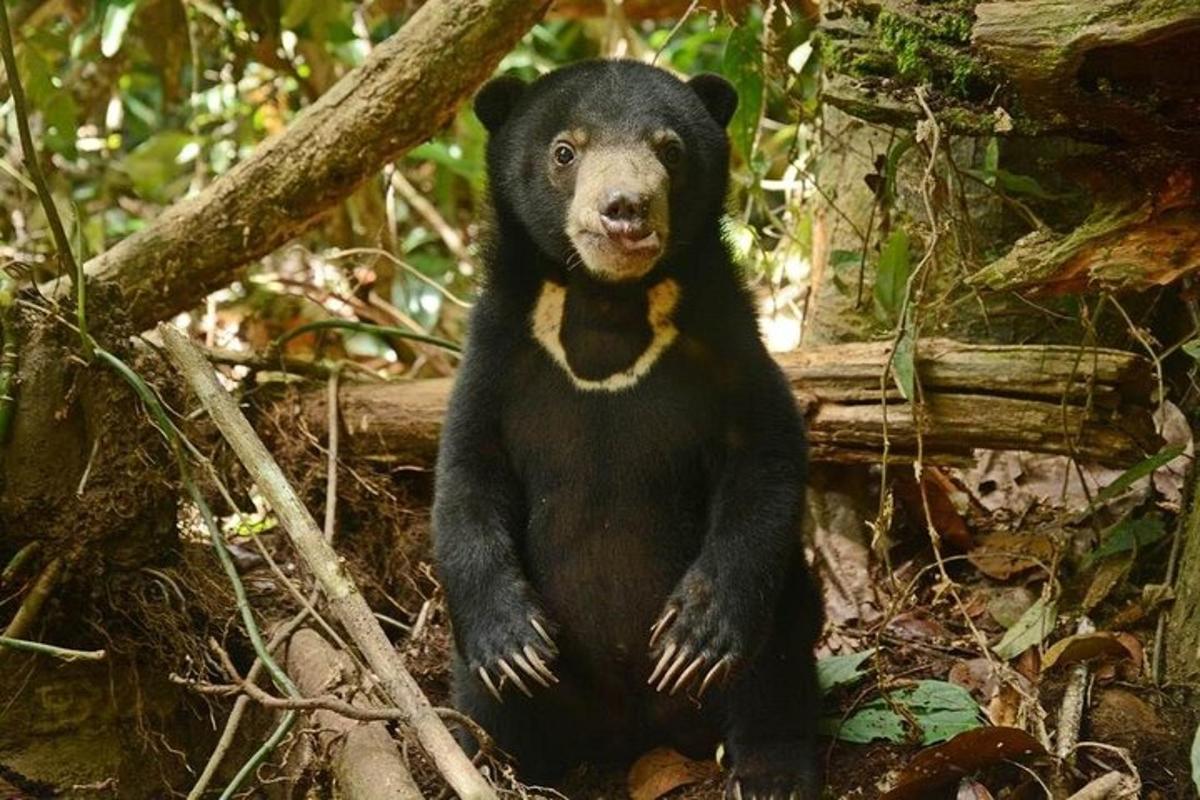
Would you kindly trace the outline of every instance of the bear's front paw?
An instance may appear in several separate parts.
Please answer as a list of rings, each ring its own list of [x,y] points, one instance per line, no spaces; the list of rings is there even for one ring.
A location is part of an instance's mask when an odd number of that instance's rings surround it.
[[[735,754],[733,766],[725,785],[725,800],[818,800],[821,796],[821,787],[811,743],[788,741],[751,747],[739,755]]]
[[[746,658],[751,622],[738,618],[732,605],[723,601],[714,589],[711,579],[699,571],[694,571],[686,576],[668,601],[663,613],[651,629],[650,654],[657,662],[648,682],[658,691],[674,694],[681,688],[699,680],[697,699],[715,682],[723,679]]]
[[[533,695],[522,674],[545,687],[559,681],[547,665],[558,653],[557,648],[547,631],[547,626],[535,613],[526,617],[518,617],[507,624],[494,624],[480,629],[464,644],[465,656],[470,669],[482,682],[497,701],[503,702],[502,691],[506,682],[510,682],[528,697]]]

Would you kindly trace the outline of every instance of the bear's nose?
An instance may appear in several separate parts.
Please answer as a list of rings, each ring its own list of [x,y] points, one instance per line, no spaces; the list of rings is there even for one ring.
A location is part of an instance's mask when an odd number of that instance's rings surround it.
[[[608,191],[601,202],[600,209],[601,220],[607,233],[615,235],[627,235],[640,233],[644,230],[649,206],[649,198],[639,193],[621,189]]]

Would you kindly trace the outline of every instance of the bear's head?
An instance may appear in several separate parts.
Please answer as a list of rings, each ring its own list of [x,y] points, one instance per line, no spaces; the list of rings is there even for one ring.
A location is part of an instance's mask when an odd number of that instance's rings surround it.
[[[680,258],[702,235],[716,233],[726,194],[729,150],[725,129],[737,105],[737,93],[727,81],[715,75],[701,75],[685,82],[663,70],[632,60],[586,61],[552,72],[529,84],[512,77],[495,78],[482,89],[475,102],[475,112],[489,132],[488,163],[491,194],[502,229],[515,223],[554,265],[564,269],[581,264],[598,280],[614,283],[639,279],[661,264]]]

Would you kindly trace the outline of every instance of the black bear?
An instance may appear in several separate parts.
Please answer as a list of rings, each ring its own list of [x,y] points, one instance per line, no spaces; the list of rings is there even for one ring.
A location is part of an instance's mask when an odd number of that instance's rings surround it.
[[[490,82],[477,97],[475,111],[489,132],[488,169],[494,218],[482,295],[473,311],[467,349],[448,410],[438,461],[434,518],[435,553],[455,636],[454,703],[488,730],[527,780],[546,781],[580,760],[626,759],[659,744],[710,756],[722,741],[730,764],[727,797],[817,798],[820,790],[814,745],[819,702],[812,648],[822,622],[819,600],[797,535],[805,481],[805,431],[790,388],[759,338],[752,301],[721,234],[729,158],[725,129],[738,101],[727,81],[709,74],[684,82],[662,70],[632,61],[588,61],[557,70],[528,85],[507,76]]]

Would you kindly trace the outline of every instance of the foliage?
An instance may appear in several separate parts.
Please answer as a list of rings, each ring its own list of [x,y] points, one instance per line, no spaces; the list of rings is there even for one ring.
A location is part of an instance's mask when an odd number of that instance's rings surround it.
[[[855,683],[867,674],[861,668],[862,664],[875,653],[875,649],[871,648],[863,651],[845,654],[824,657],[818,660],[817,669],[818,681],[822,692],[828,692],[836,688]]]
[[[879,740],[901,743],[909,740],[908,723],[915,724],[921,743],[928,745],[947,740],[960,733],[980,726],[980,708],[967,690],[954,684],[937,680],[923,680],[910,687],[894,691],[869,701],[844,720],[827,718],[822,721],[822,727],[825,732],[844,741],[863,743]]]
[[[18,33],[18,56],[39,139],[56,163],[53,190],[68,215],[82,257],[101,252],[235,167],[267,137],[277,132],[406,21],[399,4],[359,4],[341,0],[186,2],[178,0],[99,0],[78,16],[50,14]],[[295,325],[330,315],[409,326],[414,332],[460,342],[465,314],[443,295],[470,298],[478,284],[478,246],[486,221],[485,131],[466,106],[442,132],[363,187],[294,248],[251,267],[247,282],[217,294],[216,344],[229,345],[264,326],[267,342]],[[769,15],[757,4],[740,18],[699,10],[683,21],[575,20],[547,18],[501,63],[499,71],[529,79],[581,58],[620,55],[650,60],[685,76],[706,71],[723,73],[738,87],[742,99],[730,129],[735,155],[731,222],[752,275],[770,297],[797,297],[807,272],[810,245],[801,168],[811,133],[801,116],[815,113],[819,62],[807,44],[811,21],[778,8]],[[55,271],[44,220],[14,168],[17,154],[7,147],[0,159],[0,194],[4,207],[22,214],[0,220],[0,263],[21,262],[43,280]],[[383,339],[363,351],[357,337],[347,345],[402,366],[414,354]],[[302,295],[310,301],[299,314],[273,310],[279,301],[262,301],[267,296]],[[11,134],[11,103],[0,108]],[[343,260],[338,253],[354,248],[358,256]],[[770,313],[798,314],[782,304]]]

